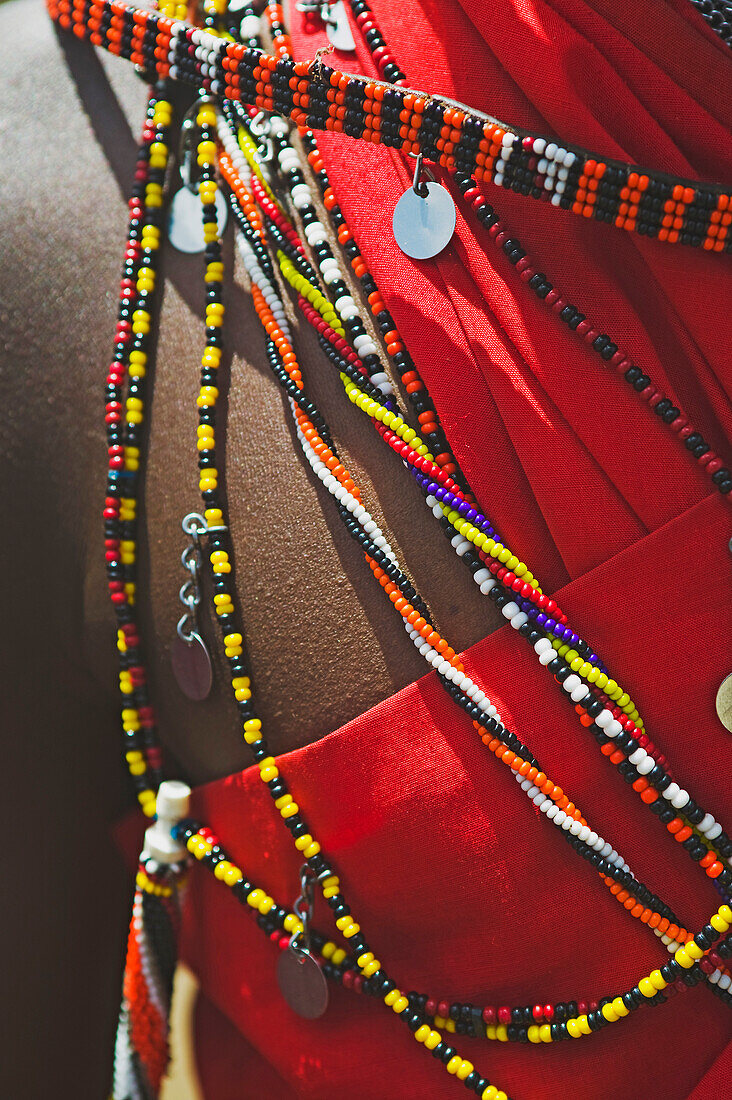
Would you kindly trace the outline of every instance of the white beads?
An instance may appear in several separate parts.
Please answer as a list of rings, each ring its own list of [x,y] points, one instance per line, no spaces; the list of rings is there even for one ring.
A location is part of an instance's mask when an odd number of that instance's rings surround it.
[[[687,805],[690,800],[690,796],[684,789],[680,789],[679,791],[671,801],[672,805],[675,809],[682,809]]]
[[[327,235],[323,226],[320,222],[314,221],[307,225],[304,230],[306,239],[311,246],[317,245],[327,241]]]
[[[299,159],[295,150],[289,147],[285,147],[278,153],[278,161],[282,172],[288,174],[299,170]]]
[[[361,334],[354,339],[353,343],[357,354],[362,359],[369,355],[377,354],[377,350],[376,346],[370,337],[366,334]]]
[[[240,27],[240,34],[243,40],[257,38],[261,35],[262,27],[262,22],[259,16],[253,15],[247,15],[241,20]]]
[[[292,199],[295,206],[298,210],[302,209],[309,205],[312,205],[312,195],[310,189],[306,184],[301,183],[295,185],[291,192]]]

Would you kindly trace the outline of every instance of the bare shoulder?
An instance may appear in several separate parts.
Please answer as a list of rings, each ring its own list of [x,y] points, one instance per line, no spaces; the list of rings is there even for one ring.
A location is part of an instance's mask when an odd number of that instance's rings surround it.
[[[26,530],[42,540],[44,516],[32,486],[41,485],[46,512],[54,515],[68,568],[56,579],[84,593],[78,617],[83,659],[94,677],[113,685],[114,630],[105,585],[100,517],[106,459],[102,400],[115,317],[129,193],[147,91],[130,65],[54,30],[39,0],[12,0],[0,8],[5,93],[0,102],[0,122],[9,136],[7,161],[0,179],[0,221],[5,251],[0,277],[4,337],[3,376],[8,395],[1,408],[0,445],[10,463],[22,455],[25,498],[21,505]],[[261,710],[276,750],[292,748],[327,734],[423,673],[422,663],[383,599],[364,561],[294,450],[282,392],[269,371],[263,339],[248,297],[230,277],[227,288],[228,387],[225,470],[239,574],[238,591]],[[180,695],[170,672],[170,650],[179,613],[181,518],[199,506],[195,438],[203,301],[200,259],[166,250],[159,339],[148,410],[149,443],[139,563],[142,587],[140,606],[164,738],[193,780],[208,779],[248,764],[222,665],[213,696],[196,714]],[[414,486],[399,481],[398,461],[364,430],[357,413],[342,401],[310,333],[302,333],[297,344],[314,393],[339,440],[342,452],[384,519],[392,543],[409,567],[454,644],[462,649],[489,630],[467,575],[446,592],[443,577],[452,572],[450,548],[430,524]],[[215,625],[204,620],[202,627],[215,647]],[[210,733],[199,736],[202,716]]]

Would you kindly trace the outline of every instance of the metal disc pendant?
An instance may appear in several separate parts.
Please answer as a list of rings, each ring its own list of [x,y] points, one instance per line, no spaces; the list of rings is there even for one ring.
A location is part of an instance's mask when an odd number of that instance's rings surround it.
[[[172,646],[171,661],[175,677],[182,692],[192,701],[202,701],[209,695],[213,681],[212,665],[209,653],[204,641],[196,631],[191,633],[189,641],[184,640],[180,635],[176,635]]]
[[[330,8],[326,25],[326,33],[329,41],[339,52],[355,52],[355,41],[348,20],[343,0],[337,0]]]
[[[716,709],[719,719],[722,724],[728,731],[732,732],[732,673],[729,673],[721,683],[716,696]]]
[[[413,259],[429,259],[440,253],[451,240],[456,224],[456,208],[450,193],[438,183],[426,182],[427,195],[422,197],[411,187],[401,196],[394,210],[392,223],[395,240],[402,251]]]
[[[173,247],[184,253],[194,253],[203,252],[205,248],[200,197],[183,185],[172,199],[168,220],[168,236]],[[216,197],[216,204],[219,234],[223,233],[227,220],[227,207],[223,195],[217,190]]]
[[[327,1008],[329,996],[326,978],[313,956],[307,952],[296,951],[289,947],[281,953],[277,966],[277,980],[283,996],[292,1010],[301,1017],[307,1019],[316,1019],[323,1015]]]

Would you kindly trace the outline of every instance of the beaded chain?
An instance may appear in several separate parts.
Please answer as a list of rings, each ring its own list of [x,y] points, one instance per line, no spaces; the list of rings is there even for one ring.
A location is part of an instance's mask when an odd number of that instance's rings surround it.
[[[688,840],[691,830],[690,829],[680,838],[683,840]],[[714,874],[720,873],[721,868],[721,864],[715,868]],[[712,825],[714,829],[715,835],[718,835],[718,832],[721,832],[721,827],[714,828]],[[675,790],[671,792],[672,796],[679,793]],[[638,780],[639,784],[645,781]],[[325,262],[333,262],[329,260]],[[649,769],[645,768],[644,770],[646,771]],[[640,785],[637,789],[641,789]],[[683,797],[682,799],[679,801],[683,801]],[[672,817],[676,816],[672,814]],[[707,861],[710,863],[713,861]],[[261,278],[261,274],[259,277]],[[717,862],[716,860],[713,862]]]
[[[151,818],[155,812],[155,792],[162,777],[162,758],[156,735],[153,709],[149,701],[136,612],[137,571],[136,567],[137,509],[141,463],[141,433],[153,311],[156,303],[157,257],[164,225],[163,189],[168,157],[172,109],[165,97],[165,84],[159,83],[150,95],[129,208],[128,238],[124,256],[112,360],[106,379],[105,421],[108,450],[107,494],[103,511],[108,587],[117,622],[117,645],[120,668],[121,717],[126,759],[132,783],[143,812]]]
[[[411,1004],[432,1020],[435,1027],[466,1036],[502,1042],[548,1042],[588,1035],[610,1023],[647,1003],[659,1004],[713,973],[714,967],[723,968],[732,955],[732,936],[724,934],[724,925],[732,924],[732,909],[724,904],[704,929],[703,943],[712,942],[713,946],[700,960],[698,972],[687,971],[683,980],[673,981],[673,972],[667,965],[640,981],[637,987],[617,997],[606,997],[598,1001],[575,1001],[523,1006],[477,1006],[467,1003],[451,1002],[415,992],[405,994]],[[260,888],[254,885],[244,873],[229,857],[213,830],[184,819],[177,827],[177,833],[185,842],[189,852],[231,890],[236,899],[256,914],[257,925],[281,951],[289,946],[291,936],[301,930],[297,915],[280,907]],[[346,989],[375,996],[379,990],[368,978],[364,979],[354,959],[321,933],[310,931],[325,976]],[[728,1006],[732,1003],[728,990],[732,980],[727,973],[715,991]],[[566,1032],[556,1025],[568,1023]],[[661,978],[671,983],[664,987]]]
[[[333,911],[336,926],[353,950],[361,975],[372,980],[385,1005],[405,1022],[420,1043],[424,1044],[452,1075],[485,1100],[507,1100],[506,1094],[496,1088],[425,1023],[422,1014],[410,1006],[369,946],[340,889],[339,879],[325,860],[267,746],[260,719],[256,717],[252,701],[251,678],[244,659],[242,634],[236,628],[233,564],[228,548],[227,523],[219,490],[215,453],[215,412],[218,389],[214,383],[221,356],[221,333],[224,311],[220,296],[223,269],[215,203],[216,112],[213,106],[202,103],[195,118],[201,134],[197,159],[201,172],[199,185],[206,242],[207,305],[206,310],[206,345],[202,359],[201,388],[197,402],[199,410],[199,485],[205,509],[204,517],[209,527],[209,556],[213,582],[213,603],[230,669],[232,687],[242,721],[244,739],[250,745],[262,779],[294,841],[294,845],[319,882],[324,898]],[[264,917],[275,907],[274,899],[246,881],[240,869],[230,863],[218,873],[233,887],[245,892],[246,902]],[[256,303],[270,329],[270,340],[295,358],[263,295]],[[304,413],[300,423],[317,435],[309,417]],[[293,367],[288,373],[297,386],[299,380]],[[291,929],[295,935],[301,930],[296,917]],[[322,443],[329,460],[336,456]],[[340,468],[341,479],[347,480],[345,468]],[[337,482],[337,474],[327,476]]]
[[[217,394],[213,381],[214,362],[220,359],[220,330],[223,313],[217,286],[221,282],[220,251],[215,226],[215,183],[211,177],[211,158],[214,153],[211,128],[215,115],[211,108],[203,107],[199,113],[198,121],[202,129],[198,160],[203,169],[200,189],[207,229],[207,261],[208,301],[206,314],[208,343],[204,356],[201,391],[198,401],[201,412],[201,426],[199,430],[199,446],[201,450],[201,486],[205,503],[211,504],[211,494],[216,499],[217,472],[213,462],[212,408]],[[240,634],[226,633],[225,638],[226,649],[234,674],[244,672]],[[441,1041],[433,1046],[439,1057],[445,1052],[449,1056],[447,1064],[450,1071],[456,1073],[470,1068],[464,1079],[468,1080],[474,1072],[471,1065],[460,1058]],[[221,618],[223,630],[229,630],[231,623],[222,621],[234,612],[231,593],[218,591],[214,597],[217,612]],[[278,783],[278,772],[271,757],[261,758],[261,752],[268,753],[265,746],[259,751],[260,775],[271,786]],[[306,832],[296,837],[296,844],[308,860],[316,860],[320,854],[317,842]],[[212,538],[213,551],[210,555],[214,571],[225,575],[231,570],[228,555],[216,546]],[[287,812],[287,820],[296,819],[293,829],[307,830],[289,794],[279,795],[286,803],[279,808]],[[348,932],[355,936],[359,931],[344,903],[340,902],[337,913],[344,909],[337,921],[344,935]],[[251,695],[249,677],[235,675],[232,681],[241,706]],[[245,738],[256,746],[261,740],[261,725],[257,719],[246,719],[245,724]],[[616,1010],[603,1005],[604,1012],[596,1018],[589,1016],[587,1026],[592,1033],[594,1023],[596,1027],[602,1026],[599,1021],[620,1018]],[[409,1007],[409,1001],[401,996],[389,996],[396,991],[391,987],[384,996],[390,998],[389,1004],[401,1013]],[[208,507],[206,519],[220,527],[223,516],[219,510]],[[261,912],[270,909],[267,897],[258,897],[251,892]],[[487,1083],[480,1095],[498,1095]],[[433,1044],[438,1035],[428,1028],[427,1038]],[[363,956],[369,954],[363,949],[358,963],[363,969]],[[567,1034],[571,1034],[574,1026],[570,1017]],[[370,975],[362,970],[366,977],[379,975],[379,969]],[[357,942],[357,948],[367,948],[367,944]],[[691,957],[681,956],[693,965]],[[378,549],[374,547],[371,553],[378,553]],[[647,986],[648,992],[656,987]],[[479,1085],[485,1080],[478,1078]]]
[[[671,786],[672,781],[668,777],[668,783],[664,783],[663,772],[663,758],[656,754],[660,758],[656,759],[646,750],[647,741],[643,744],[637,744],[630,740],[627,755],[632,757],[630,772],[634,772],[633,765],[640,764],[640,770],[634,775],[635,790],[645,796],[644,801],[656,801],[657,795],[653,790],[649,790],[649,782],[643,777],[656,768],[653,779],[661,778],[661,787],[665,785],[668,800],[675,799],[674,808],[686,807],[687,813],[692,812],[692,817],[704,822],[704,828],[712,831],[712,838],[716,838],[721,835],[721,827],[710,817],[705,820],[705,814],[702,812],[700,817],[698,807],[686,801],[687,797],[686,792],[682,792],[677,785]],[[673,821],[672,830],[677,836],[680,832],[679,840],[680,844],[689,841],[689,848],[695,848],[698,852],[698,858],[707,858],[707,866],[715,867],[710,878],[723,874],[723,867],[719,860],[709,858],[709,851],[703,848],[699,848],[697,839],[691,839],[692,828],[685,822],[681,822],[685,832],[682,832],[676,823],[676,815],[672,812],[668,820],[670,825]],[[623,691],[618,688],[614,681],[609,681],[604,673],[597,674],[595,669],[595,681],[602,687],[611,684],[611,690],[616,693],[616,697],[619,695],[619,701],[625,705],[626,710],[633,705],[626,693],[619,694]],[[549,660],[541,658],[545,653],[552,661],[554,658],[553,647],[537,633],[533,638],[533,642],[542,663],[548,664]],[[571,671],[578,670],[589,678],[592,673],[592,667],[585,667],[589,664],[578,656],[574,651],[570,651],[572,663]],[[611,743],[613,736],[621,733],[621,727],[619,723],[615,726],[610,727],[612,712],[608,712],[601,720],[600,724],[609,727],[610,739],[606,738],[605,743]],[[477,568],[475,577],[485,586],[484,593],[489,593],[495,586],[495,582],[488,579],[489,574],[485,574]],[[460,534],[466,534],[470,537],[471,532],[463,525],[462,532],[458,533],[458,545],[463,551],[462,557],[464,558],[470,544],[467,539],[460,538]],[[570,669],[564,665],[564,676],[568,685],[568,690],[576,691],[579,681],[575,674],[569,680]],[[282,263],[282,267],[285,274],[289,273],[291,281],[303,288],[302,278],[292,274],[292,267]],[[508,612],[503,612],[512,619],[521,614],[516,604],[509,600],[508,607]],[[625,758],[621,752],[618,757],[614,755],[618,751],[613,744],[612,752],[615,757],[611,762],[618,763]],[[635,733],[639,734],[639,727],[632,724],[632,719],[627,719],[630,724],[626,724],[626,730],[631,730]],[[406,452],[402,449],[401,454],[409,460],[413,458],[414,448],[408,448]],[[515,565],[518,572],[526,568],[516,559],[515,563],[509,558],[508,565]],[[592,724],[587,718],[586,712],[583,708],[581,712],[584,726]],[[585,693],[586,689],[574,695],[573,701],[578,703]],[[323,262],[323,271],[325,266],[333,263],[332,257],[328,254]],[[354,399],[360,403],[365,412],[366,408],[363,399],[363,393]],[[520,619],[513,624],[518,628],[526,625],[526,619]],[[422,637],[432,631],[426,624],[422,628]],[[603,710],[602,706],[598,706],[597,701],[593,700],[595,710],[598,714]],[[726,837],[722,842],[725,852],[729,852],[728,843]],[[341,288],[340,284],[334,284],[334,293],[338,294]],[[391,418],[391,423],[395,423],[392,414],[387,410],[386,419]],[[227,152],[227,158],[237,154],[230,148]],[[554,620],[549,620],[549,624],[555,629],[559,629]],[[352,386],[349,393],[353,400],[356,391]],[[342,307],[350,310],[351,306],[350,301],[345,303]],[[336,298],[336,309],[338,302],[344,303],[344,297]],[[303,201],[307,196],[304,191],[299,193]],[[314,288],[310,289],[311,298],[317,293]],[[633,707],[632,717],[637,719],[637,713]],[[294,187],[299,188],[303,186],[300,182],[296,182]],[[554,671],[561,672],[561,663],[559,667],[555,666]],[[256,279],[262,277],[260,273],[252,276]],[[474,564],[479,567],[481,562],[475,560]],[[293,199],[297,205],[298,199],[296,195]],[[543,622],[547,626],[547,619],[545,615]],[[661,811],[663,807],[662,802],[657,812]],[[728,882],[725,873],[724,886]],[[320,244],[321,249],[325,249],[325,244]],[[284,214],[281,213],[281,218],[284,222]],[[231,178],[230,170],[226,175]],[[499,550],[503,551],[503,547],[499,545]],[[309,227],[314,228],[312,221]],[[315,240],[315,234],[310,234]],[[271,287],[269,293],[274,293]],[[436,504],[433,499],[430,504]],[[318,239],[321,234],[317,233]],[[604,680],[599,677],[605,676]],[[434,483],[431,487],[435,489]],[[367,403],[370,398],[366,398]],[[565,644],[565,653],[567,648]],[[558,646],[560,651],[562,647]],[[371,400],[373,405],[373,397]]]
[[[336,71],[323,63],[292,62],[284,41],[276,57],[217,36],[186,22],[115,0],[47,0],[50,15],[60,26],[162,77],[169,76],[208,92],[287,117],[299,126],[342,132],[352,137],[419,154],[448,170],[460,171],[540,200],[548,194],[551,206],[671,243],[678,242],[716,252],[729,252],[732,244],[728,230],[732,212],[732,193],[722,185],[683,179],[597,155],[573,145],[530,132],[428,94]],[[669,203],[674,207],[671,229],[663,224]]]
[[[476,1070],[449,1047],[426,1025],[418,1012],[408,1014],[410,1002],[382,972],[340,892],[338,880],[322,856],[319,845],[307,827],[267,747],[260,719],[252,717],[251,682],[243,662],[243,637],[235,628],[232,564],[228,551],[225,516],[217,489],[218,474],[214,462],[214,436],[216,387],[211,385],[211,363],[206,363],[202,372],[202,386],[198,401],[200,413],[199,441],[206,440],[199,464],[201,468],[200,486],[206,511],[204,516],[217,530],[210,538],[210,557],[215,588],[214,603],[232,673],[232,683],[243,719],[244,737],[252,746],[262,778],[294,838],[296,849],[301,852],[315,875],[323,882],[323,893],[334,911],[337,927],[353,944],[361,976],[373,980],[378,992],[397,1013],[403,1014],[417,1037],[434,1042],[434,1052],[457,1077],[473,1088]],[[211,126],[216,113],[210,107],[200,109],[198,120],[203,130],[198,160],[204,170],[200,186],[205,222],[210,228],[209,249],[212,245],[215,222],[213,163],[208,161],[210,137],[206,129]],[[241,870],[221,855],[213,862],[222,865],[216,876],[233,887],[241,883],[248,904],[265,916],[274,909],[274,900],[246,880]],[[299,390],[303,381],[286,335],[276,323],[269,302],[274,296],[270,285],[257,306],[272,343],[291,358],[289,376]],[[313,427],[311,418],[303,416],[299,421],[300,428],[306,423],[312,438],[317,438],[328,460],[336,460],[331,473],[320,478],[328,488],[336,484],[341,503],[346,495],[356,500],[343,486],[349,475]],[[678,948],[669,973],[678,976],[694,967],[705,951],[692,939],[687,949]],[[587,1034],[602,1026],[599,1021],[612,1022],[630,1011],[620,997],[618,1009],[606,1004],[596,1020],[587,1018]],[[659,970],[639,987],[639,996],[654,1001],[667,982]],[[213,846],[204,839],[194,840],[192,828],[187,839],[191,850],[209,855]],[[580,1023],[567,1021],[566,1035],[583,1033]],[[211,338],[219,339],[219,333],[206,330],[208,343],[203,360],[210,356]],[[250,265],[250,274],[264,278],[256,263]],[[219,328],[223,310],[217,307],[215,328]],[[724,927],[724,913],[712,918]],[[496,1096],[482,1088],[478,1095]],[[371,519],[373,538],[379,537]],[[378,548],[372,544],[368,550],[378,553]],[[702,932],[702,944],[708,939]]]
[[[253,138],[224,127],[211,103],[201,103],[196,116],[206,264],[206,346],[202,360],[198,439],[200,476],[214,585],[214,601],[246,741],[251,745],[260,774],[304,859],[319,879],[340,931],[354,953],[351,957],[319,934],[314,940],[327,978],[382,998],[446,1069],[484,1100],[505,1098],[431,1027],[506,1041],[549,1042],[593,1033],[645,1004],[661,1004],[671,995],[703,979],[728,1002],[731,910],[725,902],[695,937],[678,924],[670,910],[632,875],[622,858],[589,825],[516,737],[503,727],[495,707],[464,672],[455,652],[436,630],[425,605],[403,573],[382,533],[361,503],[361,493],[339,459],[326,423],[306,393],[274,276],[275,266],[297,293],[299,309],[318,332],[320,343],[339,375],[347,397],[367,414],[387,445],[399,453],[483,594],[493,599],[574,701],[582,725],[590,730],[611,762],[624,767],[638,793],[727,896],[732,877],[718,857],[729,858],[732,848],[720,825],[674,782],[647,736],[634,704],[517,557],[505,546],[477,507],[443,433],[428,394],[409,357],[326,182],[323,196],[355,273],[369,292],[367,298],[420,421],[425,440],[397,413],[393,391],[319,227],[285,126],[276,131],[280,169],[291,185],[291,195],[334,304],[320,286],[296,230],[253,162]],[[223,148],[218,164],[231,189],[228,200],[243,235],[237,239],[252,281],[252,296],[268,336],[267,349],[273,371],[288,392],[300,444],[315,474],[336,500],[339,512],[416,645],[452,696],[470,715],[483,741],[513,772],[530,798],[601,875],[617,900],[658,934],[675,957],[626,993],[597,1002],[492,1009],[442,1002],[418,993],[402,994],[372,953],[340,890],[339,882],[305,823],[269,751],[252,703],[252,685],[235,616],[233,573],[215,455],[216,374],[221,358],[223,268],[215,207],[217,135]],[[127,703],[121,716],[128,743],[127,760],[144,811],[152,816],[160,768],[133,610],[135,597],[135,509],[141,457],[137,429],[143,418],[143,386],[155,285],[154,254],[159,247],[163,181],[168,158],[169,103],[151,97],[133,194],[114,361],[110,369],[107,414],[111,436],[106,545],[111,594],[120,625],[121,692]],[[283,948],[298,931],[298,916],[281,908],[229,860],[211,831],[185,820],[176,830],[192,854],[206,863],[257,915],[264,930]],[[113,19],[91,31],[109,40],[118,52],[149,68],[151,36],[139,17],[129,35],[112,36]],[[279,5],[269,4],[267,13],[281,60],[290,52]],[[138,878],[138,893],[160,897],[167,889],[143,861]],[[147,999],[155,1005],[155,979],[140,961],[140,935],[128,953],[128,970],[147,971]],[[319,180],[324,174],[311,130],[301,133]],[[144,1057],[148,1082],[156,1091],[160,1067],[153,1050]],[[205,19],[212,28],[221,12],[212,4]],[[141,906],[136,896],[133,927],[140,927]],[[126,401],[121,402],[125,368],[129,377]],[[114,1096],[132,1088],[121,1080]],[[134,1028],[122,1031],[137,1045]]]

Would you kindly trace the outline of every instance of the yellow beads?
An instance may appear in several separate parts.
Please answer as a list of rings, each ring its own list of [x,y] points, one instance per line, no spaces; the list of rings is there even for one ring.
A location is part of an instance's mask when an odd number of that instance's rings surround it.
[[[143,892],[157,896],[170,897],[173,893],[173,888],[161,883],[157,883],[148,876],[146,872],[142,870],[138,870],[136,877],[136,886]]]
[[[210,554],[209,560],[215,573],[231,573],[231,563],[229,560],[229,554],[224,550],[216,550]],[[214,603],[217,603],[217,599],[221,597],[222,593],[218,593],[218,597],[214,595]],[[225,596],[227,603],[231,603],[231,596]]]
[[[408,1002],[407,998],[403,996],[399,990],[395,989],[385,995],[384,1000],[385,1004],[393,1009],[394,1012],[398,1014],[404,1011],[408,1006]]]
[[[674,958],[677,963],[687,970],[693,966],[695,961],[693,957],[689,954],[686,946],[679,948],[675,953]],[[639,987],[643,993],[644,991],[641,987],[641,983],[639,983]],[[644,996],[649,996],[645,992]]]
[[[248,719],[244,721],[243,726],[244,738],[249,745],[261,740],[261,720],[256,719]]]
[[[723,934],[727,931],[729,927],[728,923],[721,918],[718,914],[714,914],[711,918],[709,922],[714,929],[721,934]]]
[[[330,301],[321,294],[319,290],[315,287],[297,271],[294,265],[282,251],[278,250],[277,257],[283,275],[293,288],[307,300],[320,314],[325,322],[340,336],[345,336],[345,331],[341,322]]]
[[[282,796],[275,801],[275,806],[279,811],[283,818],[291,817],[299,812],[299,807],[290,794],[287,794]]]
[[[232,633],[224,637],[225,652],[226,658],[234,658],[242,655],[243,651],[242,645],[243,641],[241,633]]]
[[[340,883],[337,875],[332,875],[323,880],[321,885],[323,896],[326,900],[337,895],[340,891]]]

